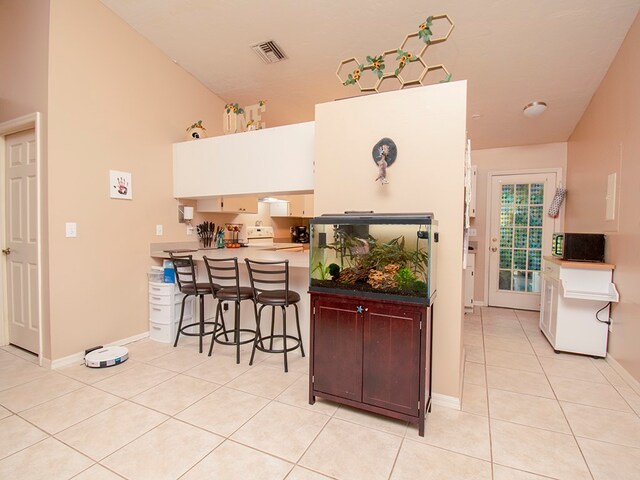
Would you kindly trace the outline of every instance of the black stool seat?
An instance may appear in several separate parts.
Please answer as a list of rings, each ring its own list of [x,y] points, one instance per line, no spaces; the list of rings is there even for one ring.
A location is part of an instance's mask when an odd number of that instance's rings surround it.
[[[177,282],[181,293],[185,295],[182,300],[180,318],[175,340],[174,347],[177,347],[180,335],[193,336],[199,337],[199,352],[202,353],[203,349],[203,338],[209,335],[213,335],[220,330],[224,330],[224,319],[222,325],[215,322],[206,322],[204,319],[204,297],[207,295],[215,296],[215,294],[221,287],[210,282],[197,282],[194,263],[191,255],[186,255],[180,256],[170,253],[170,257],[173,263]],[[199,300],[199,321],[185,325],[183,325],[185,302],[189,296],[196,296]],[[197,327],[195,332],[187,331],[193,327]],[[212,329],[207,330],[205,326],[213,326]]]
[[[222,301],[235,301],[238,297],[241,300],[247,300],[253,298],[253,293],[250,287],[239,287],[239,293],[235,287],[222,287],[216,294],[217,298]]]
[[[194,290],[193,285],[184,285],[180,292],[187,294],[194,295],[210,294],[215,293],[222,288],[218,285],[213,285],[213,289],[209,283],[199,283],[195,283],[196,287]]]
[[[262,304],[269,305],[273,305],[278,306],[288,304],[292,304],[300,301],[301,299],[300,295],[297,292],[289,290],[290,291],[280,290],[275,290],[271,291],[263,291],[257,294],[256,298],[257,302]]]
[[[252,366],[256,350],[268,353],[282,353],[284,357],[284,371],[288,373],[288,362],[287,353],[299,348],[303,357],[305,356],[299,320],[299,315],[297,303],[302,299],[297,292],[289,290],[289,275],[288,260],[272,262],[255,261],[245,258],[256,305],[256,333],[249,364]],[[271,307],[271,330],[269,335],[262,335],[260,326],[262,310],[266,307]],[[298,337],[287,334],[287,309],[290,305],[294,306]],[[275,333],[275,307],[280,307],[282,314],[282,333]],[[282,340],[282,348],[274,348],[274,340]],[[265,340],[269,341],[269,347],[265,347]]]
[[[222,330],[213,335],[209,351],[209,357],[213,352],[214,343],[225,345],[236,345],[236,362],[240,364],[240,345],[253,342],[255,337],[255,330],[240,327],[240,305],[242,301],[247,300],[254,302],[253,291],[250,287],[240,286],[237,257],[222,259],[214,259],[203,256],[211,287],[218,286],[219,288],[216,292],[217,304],[215,322],[217,326],[218,319],[222,318]],[[234,302],[234,327],[230,330],[225,327],[222,306],[222,302]],[[247,334],[243,340],[240,334]]]

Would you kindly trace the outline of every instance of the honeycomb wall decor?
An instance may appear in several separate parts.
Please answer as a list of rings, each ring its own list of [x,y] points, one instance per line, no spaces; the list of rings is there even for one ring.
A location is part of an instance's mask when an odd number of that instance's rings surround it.
[[[385,51],[379,55],[366,57],[366,64],[362,63],[355,57],[351,57],[340,62],[336,74],[343,86],[357,85],[362,93],[389,91],[388,85],[397,86],[401,89],[406,87],[426,84],[438,73],[442,78],[439,83],[449,82],[453,78],[451,74],[443,64],[429,65],[425,59],[428,49],[433,45],[444,42],[450,37],[455,25],[447,14],[430,16],[418,27],[418,31],[407,34],[398,48]],[[439,24],[446,29],[446,33],[440,36],[435,36],[433,32],[434,26]],[[391,71],[385,71],[390,66],[396,67]],[[369,76],[374,75],[373,79],[362,77],[365,75]]]

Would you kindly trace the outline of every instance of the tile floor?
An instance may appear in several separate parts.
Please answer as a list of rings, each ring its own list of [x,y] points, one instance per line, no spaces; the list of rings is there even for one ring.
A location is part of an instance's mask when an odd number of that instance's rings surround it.
[[[401,479],[440,480],[492,479],[499,480],[571,479],[614,480],[640,479],[640,397],[604,360],[554,353],[538,329],[538,313],[479,307],[475,313],[466,315],[464,341],[467,351],[461,411],[435,406],[428,417],[424,439],[413,426],[320,400],[313,406],[307,405],[307,361],[294,355],[288,375],[282,372],[280,356],[262,354],[253,368],[248,366],[248,351],[244,349],[241,366],[235,364],[232,348],[217,348],[212,359],[198,353],[195,344],[186,342],[177,348],[147,340],[129,344],[131,360],[115,368],[96,370],[77,365],[53,371],[38,368],[31,357],[12,347],[0,348],[0,478],[35,479],[209,479],[320,480],[330,478],[349,480]]]

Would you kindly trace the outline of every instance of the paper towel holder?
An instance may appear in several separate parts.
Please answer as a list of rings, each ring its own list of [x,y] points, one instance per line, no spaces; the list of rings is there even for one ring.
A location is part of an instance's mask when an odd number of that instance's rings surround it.
[[[178,205],[178,223],[190,223],[193,218],[194,208],[190,206]]]

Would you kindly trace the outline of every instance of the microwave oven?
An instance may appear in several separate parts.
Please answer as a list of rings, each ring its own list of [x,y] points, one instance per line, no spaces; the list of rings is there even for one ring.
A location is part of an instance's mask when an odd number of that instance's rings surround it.
[[[568,261],[600,262],[604,262],[605,246],[605,234],[575,233],[557,233],[553,235],[552,248],[552,255]]]

